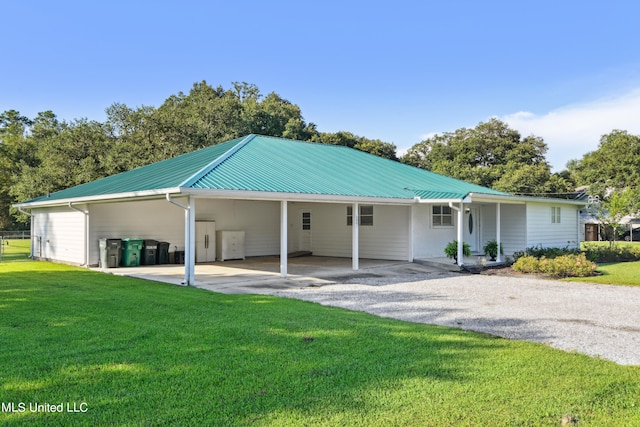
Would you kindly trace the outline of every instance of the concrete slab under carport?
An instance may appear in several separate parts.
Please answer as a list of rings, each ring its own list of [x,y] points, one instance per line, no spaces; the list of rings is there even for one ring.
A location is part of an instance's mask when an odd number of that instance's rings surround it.
[[[260,293],[260,290],[268,289],[273,290],[317,286],[344,281],[351,278],[376,276],[385,277],[396,275],[400,271],[411,270],[421,273],[433,272],[435,268],[402,261],[360,259],[360,270],[353,270],[351,258],[307,256],[288,259],[288,274],[286,278],[280,277],[280,260],[278,256],[250,257],[244,260],[236,260],[199,264],[195,265],[195,287],[223,293]],[[184,265],[153,265],[155,266],[125,267],[95,270],[118,275],[181,285],[184,280]]]

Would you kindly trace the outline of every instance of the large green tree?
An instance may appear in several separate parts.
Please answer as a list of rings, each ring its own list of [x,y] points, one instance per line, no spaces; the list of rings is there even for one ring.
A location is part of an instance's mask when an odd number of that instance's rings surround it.
[[[108,159],[112,139],[109,126],[99,122],[83,119],[59,123],[55,117],[45,117],[41,115],[42,121],[36,120],[36,124],[43,126],[34,126],[35,131],[29,139],[37,142],[35,154],[37,161],[33,164],[23,164],[19,177],[11,188],[11,193],[16,200],[25,200],[59,190],[68,187],[77,185],[110,175],[114,172]]]
[[[0,229],[13,228],[15,225],[10,214],[10,207],[13,201],[10,189],[17,181],[22,167],[33,165],[35,162],[33,142],[27,136],[27,132],[32,123],[32,121],[15,110],[9,110],[0,114]]]
[[[594,195],[605,196],[610,189],[640,188],[640,136],[632,135],[622,130],[616,130],[602,136],[597,149],[584,155],[581,160],[574,160],[568,164],[569,170],[574,177],[577,184],[581,186],[589,186],[589,192]]]
[[[244,83],[233,83],[231,88],[214,87],[203,81],[194,84],[189,92],[169,96],[159,107],[145,106],[133,108],[116,102],[106,109],[107,119],[104,123],[82,119],[60,122],[52,111],[41,112],[33,121],[12,110],[0,115],[0,227],[10,221],[9,206],[14,203],[152,163],[252,133],[347,146],[388,158],[396,159],[395,145],[388,143],[356,136],[348,132],[318,133],[315,124],[305,122],[299,107],[273,92],[263,96],[255,85]],[[26,221],[27,217],[17,215],[18,221]]]
[[[398,160],[396,154],[396,146],[390,143],[384,142],[378,139],[370,139],[360,136],[354,135],[352,132],[340,131],[333,133],[318,133],[310,138],[311,141],[316,142],[333,145],[339,145],[357,149],[372,154],[394,160]]]
[[[462,128],[452,132],[436,135],[413,146],[401,160],[406,163],[452,177],[510,193],[541,195],[564,193],[572,190],[573,184],[559,175],[552,175],[549,165],[545,158],[547,147],[542,138],[534,136],[523,137],[517,130],[509,128],[507,124],[497,119],[481,123],[472,129]]]

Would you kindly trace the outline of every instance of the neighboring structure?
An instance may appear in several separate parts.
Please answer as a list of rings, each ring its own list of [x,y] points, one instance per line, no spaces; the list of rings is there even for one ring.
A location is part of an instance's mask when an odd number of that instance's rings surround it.
[[[603,221],[596,216],[593,209],[590,209],[591,206],[599,204],[600,200],[598,196],[591,196],[587,193],[589,186],[583,186],[576,189],[574,195],[574,199],[584,202],[585,208],[580,210],[580,241],[605,241],[612,237],[611,227],[607,228]],[[635,216],[627,215],[620,220],[620,225],[624,226],[625,231],[624,240],[629,241],[639,241],[640,218]]]
[[[21,210],[29,209],[32,216],[32,254],[34,258],[47,259],[88,266],[99,264],[99,238],[126,237],[151,238],[171,242],[171,249],[185,250],[185,282],[193,285],[196,244],[196,221],[215,221],[216,231],[243,231],[243,256],[281,255],[281,276],[287,275],[287,254],[296,251],[309,251],[318,256],[351,257],[356,270],[359,258],[406,260],[443,257],[443,249],[449,241],[458,240],[460,256],[463,241],[471,245],[472,252],[480,254],[486,242],[494,239],[503,244],[505,255],[532,246],[579,246],[579,212],[582,202],[514,196],[437,174],[345,147],[310,143],[256,135],[241,138],[41,197],[16,205]]]

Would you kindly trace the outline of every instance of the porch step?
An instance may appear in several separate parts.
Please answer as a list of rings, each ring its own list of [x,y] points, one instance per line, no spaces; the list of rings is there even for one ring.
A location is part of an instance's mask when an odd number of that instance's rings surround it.
[[[461,267],[456,264],[454,264],[452,260],[448,263],[430,260],[428,259],[414,259],[414,263],[430,267],[435,268],[446,271],[457,272],[464,271]]]

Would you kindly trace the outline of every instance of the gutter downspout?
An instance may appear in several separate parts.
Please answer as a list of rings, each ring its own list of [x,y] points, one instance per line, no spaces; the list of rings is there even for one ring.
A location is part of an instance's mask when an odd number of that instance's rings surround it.
[[[463,203],[461,202],[459,207],[454,206],[453,202],[449,202],[449,207],[454,210],[458,212],[457,237],[458,246],[457,249],[457,262],[458,266],[462,267],[464,263],[463,255],[463,235],[462,231],[463,221],[464,220],[463,215]]]
[[[165,194],[167,201],[181,208],[185,211],[185,271],[183,285],[192,286],[195,284],[195,253],[195,234],[194,207],[193,200],[189,195],[189,205],[183,205],[171,199],[171,195],[168,193]]]
[[[82,213],[84,216],[84,231],[85,235],[84,250],[84,266],[87,267],[89,266],[89,255],[88,253],[90,244],[89,241],[89,211],[80,209],[72,205],[72,202],[68,202],[68,207],[73,210]]]

